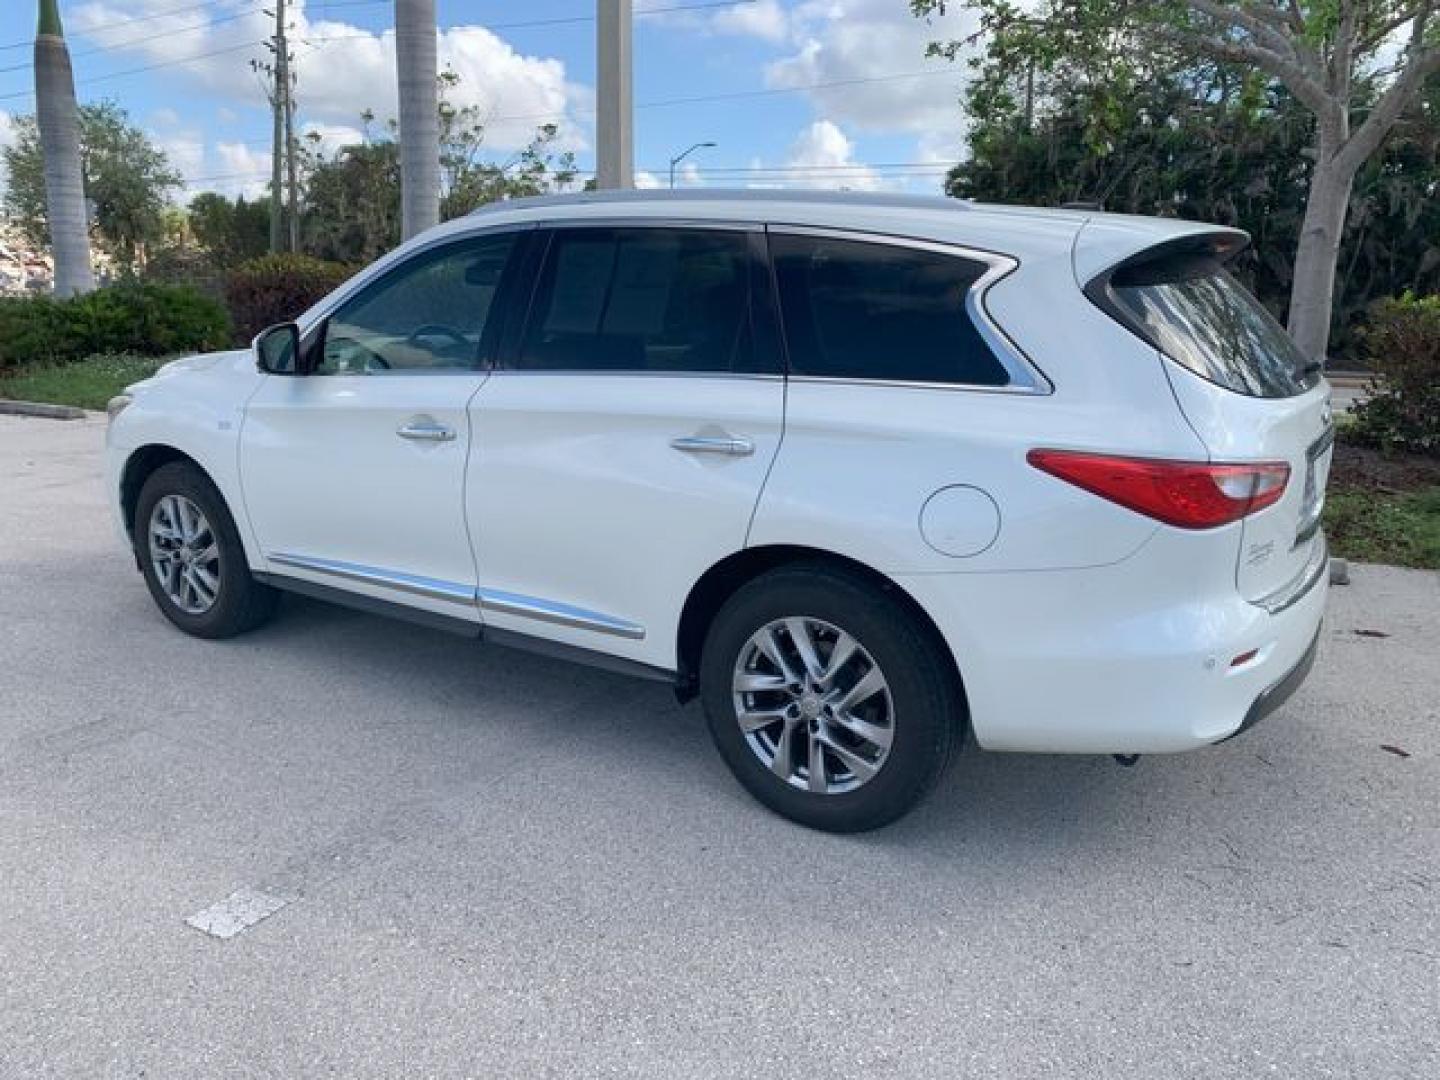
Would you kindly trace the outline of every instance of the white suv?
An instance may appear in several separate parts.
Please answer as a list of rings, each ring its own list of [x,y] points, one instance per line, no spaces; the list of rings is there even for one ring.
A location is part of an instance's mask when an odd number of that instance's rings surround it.
[[[1202,223],[992,207],[953,201],[774,193],[580,195],[500,204],[430,231],[379,261],[298,319],[260,334],[253,350],[180,359],[111,404],[108,489],[154,600],[186,633],[221,638],[258,625],[285,589],[661,679],[702,700],[716,744],[742,783],[768,807],[812,827],[856,831],[893,821],[929,790],[967,729],[985,749],[1128,754],[1185,750],[1228,739],[1277,705],[1309,670],[1325,601],[1327,553],[1319,522],[1332,435],[1327,384],[1223,266],[1247,237]]]

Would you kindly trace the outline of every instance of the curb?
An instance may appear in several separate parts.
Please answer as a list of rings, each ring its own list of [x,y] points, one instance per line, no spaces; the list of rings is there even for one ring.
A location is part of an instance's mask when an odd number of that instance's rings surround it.
[[[74,407],[22,401],[0,400],[0,415],[15,415],[62,420],[84,419],[88,415],[85,410]]]

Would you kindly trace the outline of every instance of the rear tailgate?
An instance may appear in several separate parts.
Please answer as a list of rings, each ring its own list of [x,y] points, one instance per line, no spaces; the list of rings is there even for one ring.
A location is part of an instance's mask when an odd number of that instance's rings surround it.
[[[1209,452],[1212,463],[1285,463],[1291,471],[1281,499],[1244,517],[1237,560],[1237,588],[1249,601],[1267,601],[1307,578],[1324,555],[1319,523],[1333,440],[1328,384],[1319,375],[1320,365],[1303,355],[1288,334],[1225,267],[1249,238],[1230,229],[1186,233],[1139,250],[1090,279],[1084,290],[1094,303],[1158,350],[1181,411]]]
[[[1292,470],[1284,496],[1275,504],[1244,519],[1237,565],[1237,588],[1245,598],[1256,602],[1278,594],[1304,577],[1315,558],[1321,557],[1320,517],[1333,448],[1333,431],[1328,384],[1323,381],[1301,395],[1284,398],[1253,398],[1235,394],[1204,380],[1178,365],[1166,365],[1181,409],[1216,461],[1285,461]]]

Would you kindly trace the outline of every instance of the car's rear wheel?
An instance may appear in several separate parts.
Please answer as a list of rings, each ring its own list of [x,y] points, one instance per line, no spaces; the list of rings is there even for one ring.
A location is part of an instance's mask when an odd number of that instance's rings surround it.
[[[950,666],[934,636],[895,595],[850,575],[819,566],[793,566],[766,573],[739,589],[715,616],[702,651],[700,692],[715,744],[739,780],[760,801],[782,815],[809,826],[836,832],[862,831],[888,824],[912,808],[939,779],[963,725],[964,706]]]
[[[136,553],[152,597],[169,620],[188,634],[208,638],[226,638],[254,628],[270,617],[277,603],[276,591],[251,577],[234,521],[218,490],[200,468],[188,462],[172,462],[159,468],[146,479],[138,497],[132,529]]]

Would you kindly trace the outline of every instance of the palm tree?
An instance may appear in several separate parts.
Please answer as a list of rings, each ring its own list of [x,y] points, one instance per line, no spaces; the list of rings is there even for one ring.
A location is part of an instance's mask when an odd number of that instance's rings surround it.
[[[395,0],[396,45],[399,101],[402,208],[402,236],[407,239],[436,224],[439,219],[439,140],[437,70],[437,26],[434,0]]]
[[[48,221],[55,267],[54,291],[57,296],[66,297],[94,290],[95,284],[91,262],[80,148],[78,114],[71,63],[56,0],[40,0],[34,59],[36,94],[36,116],[44,164]]]

